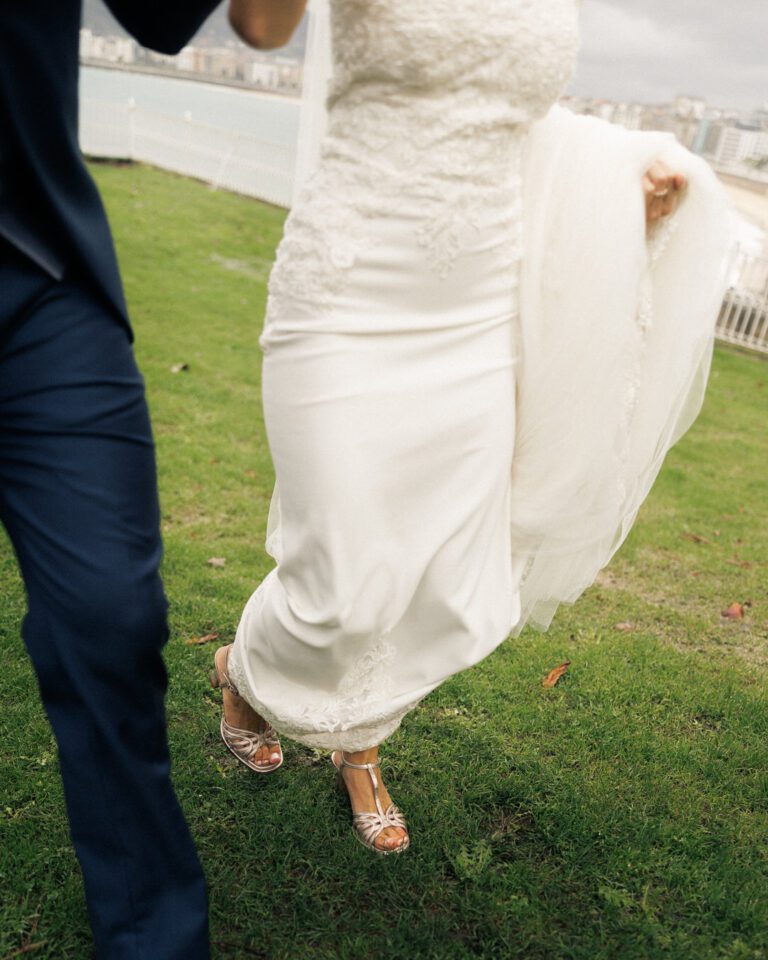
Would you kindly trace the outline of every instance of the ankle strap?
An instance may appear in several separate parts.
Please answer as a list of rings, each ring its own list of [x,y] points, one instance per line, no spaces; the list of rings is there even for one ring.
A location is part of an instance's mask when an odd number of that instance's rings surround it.
[[[347,760],[344,755],[344,750],[338,752],[341,754],[342,765],[350,768],[364,770],[371,770],[379,767],[379,760],[374,763],[358,764],[353,763]]]
[[[338,751],[341,756],[341,767],[337,768],[341,776],[341,769],[346,766],[350,768],[367,771],[370,779],[373,790],[376,809],[379,820],[383,821],[386,816],[385,812],[382,807],[379,794],[379,782],[374,770],[378,768],[379,764],[378,759],[375,763],[357,764],[348,761],[344,756],[344,751]],[[369,817],[374,816],[373,814],[362,814],[359,816]],[[332,759],[335,766],[335,762],[332,755]]]

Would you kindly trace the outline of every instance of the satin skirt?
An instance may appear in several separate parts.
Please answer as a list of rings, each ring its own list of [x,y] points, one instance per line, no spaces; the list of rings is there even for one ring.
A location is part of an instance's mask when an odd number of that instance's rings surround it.
[[[435,276],[409,222],[392,218],[379,225],[379,235],[356,260],[342,294],[331,304],[272,305],[262,339],[264,416],[276,477],[266,547],[277,563],[246,604],[230,659],[230,672],[243,697],[282,733],[313,747],[356,751],[378,744],[396,729],[404,715],[443,680],[483,659],[508,636],[520,615],[519,580],[510,544],[510,476],[514,449],[518,310],[515,232],[506,221],[515,211],[497,211],[495,228],[478,234],[478,245],[460,255],[448,277]]]

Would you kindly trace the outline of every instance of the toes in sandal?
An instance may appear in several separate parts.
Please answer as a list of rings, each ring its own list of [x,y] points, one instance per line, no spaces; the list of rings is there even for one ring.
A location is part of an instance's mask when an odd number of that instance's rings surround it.
[[[258,773],[269,773],[279,768],[283,762],[283,756],[278,737],[273,727],[265,722],[264,728],[260,731],[252,731],[240,729],[229,724],[222,713],[220,729],[223,742],[236,758],[251,770]],[[224,665],[220,666],[218,660],[219,650],[215,657],[214,668],[210,673],[211,686],[216,689],[227,689],[235,696],[241,696],[227,674],[226,663],[232,644],[220,649],[225,651]],[[272,752],[280,752],[279,760],[272,762],[257,762],[255,758],[258,751],[266,746]]]
[[[367,812],[353,813],[352,818],[354,835],[363,845],[381,855],[404,852],[409,846],[410,838],[407,833],[406,819],[397,806],[392,802],[384,812],[379,796],[378,780],[374,771],[379,767],[379,763],[355,764],[348,761],[344,756],[343,751],[335,751],[331,756],[332,763],[337,770],[339,785],[348,796],[347,789],[343,779],[343,767],[368,771],[373,788],[376,812]],[[406,829],[406,835],[398,846],[383,848],[376,846],[376,841],[384,830],[393,827]],[[340,757],[340,762],[337,762],[336,756]]]

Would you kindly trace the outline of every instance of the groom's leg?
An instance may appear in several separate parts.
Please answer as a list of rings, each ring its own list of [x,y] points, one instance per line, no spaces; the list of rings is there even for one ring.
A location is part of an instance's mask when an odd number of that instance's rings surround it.
[[[207,906],[203,876],[170,780],[163,704],[167,681],[160,650],[166,639],[166,603],[158,573],[161,549],[153,447],[141,379],[134,362],[126,331],[84,285],[76,281],[52,282],[32,265],[6,251],[0,277],[0,513],[17,551],[28,594],[29,611],[22,631],[38,677],[42,698],[56,735],[73,841],[84,875],[88,905],[99,957],[105,960],[202,960],[207,957]]]

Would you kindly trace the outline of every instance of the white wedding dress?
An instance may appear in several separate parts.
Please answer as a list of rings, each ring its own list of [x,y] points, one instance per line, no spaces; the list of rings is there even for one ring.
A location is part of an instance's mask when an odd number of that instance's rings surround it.
[[[262,349],[264,414],[276,475],[266,546],[277,563],[244,608],[229,668],[241,694],[280,731],[311,746],[359,750],[381,742],[425,695],[449,676],[476,663],[529,620],[546,627],[558,602],[575,600],[622,542],[667,450],[698,411],[711,347],[724,222],[717,189],[690,157],[680,158],[668,138],[626,140],[549,112],[574,72],[578,45],[577,0],[331,0],[334,70],[320,163],[293,203],[271,277]],[[645,242],[640,179],[646,162],[665,152],[685,166],[694,183],[678,228]],[[679,297],[676,278],[697,288],[686,302]]]

